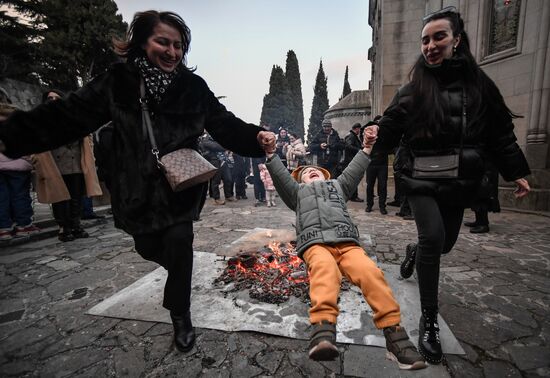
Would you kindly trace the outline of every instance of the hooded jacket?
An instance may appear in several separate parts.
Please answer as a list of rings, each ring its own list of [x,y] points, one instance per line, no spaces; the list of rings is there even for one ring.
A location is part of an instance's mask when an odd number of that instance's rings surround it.
[[[129,63],[118,63],[79,90],[59,100],[39,106],[28,112],[16,112],[7,120],[0,123],[0,140],[6,144],[6,156],[13,157],[50,150],[83,137],[112,120],[113,130],[112,140],[111,195],[112,209],[116,226],[133,235],[151,233],[181,222],[190,222],[199,215],[204,184],[200,184],[179,192],[173,192],[163,174],[157,167],[146,131],[143,126],[139,98],[140,75],[136,67]],[[262,156],[263,152],[257,142],[256,136],[262,129],[239,119],[221,105],[202,78],[185,69],[181,69],[168,88],[162,101],[158,104],[150,104],[154,133],[161,156],[184,147],[198,149],[198,139],[205,129],[226,148],[245,156]]]

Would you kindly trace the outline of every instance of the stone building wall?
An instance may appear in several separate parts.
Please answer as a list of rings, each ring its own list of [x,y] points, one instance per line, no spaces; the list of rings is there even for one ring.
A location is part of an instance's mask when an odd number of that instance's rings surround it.
[[[373,46],[368,53],[373,69],[370,87],[373,114],[380,114],[387,106],[398,88],[408,81],[408,74],[420,52],[420,37],[423,15],[450,5],[456,6],[465,20],[465,28],[469,36],[472,52],[481,67],[496,83],[509,107],[515,112],[524,116],[514,121],[518,143],[525,153],[533,173],[528,179],[535,190],[528,197],[517,202],[513,197],[509,184],[501,183],[501,199],[505,205],[528,209],[550,210],[550,154],[548,150],[548,136],[550,132],[550,0],[512,0],[509,4],[516,6],[515,13],[507,13],[505,18],[494,20],[494,0],[369,0],[369,23],[373,29]],[[510,29],[510,25],[514,26],[513,45],[496,53],[493,48],[503,27]]]
[[[29,110],[41,103],[42,87],[6,78],[2,78],[0,81],[0,86],[8,95],[14,105],[23,110]]]
[[[356,123],[366,124],[372,118],[371,113],[370,95],[368,90],[356,90],[349,94],[327,110],[324,115],[324,119],[330,120],[333,128],[337,131],[342,138],[349,133],[352,126]]]

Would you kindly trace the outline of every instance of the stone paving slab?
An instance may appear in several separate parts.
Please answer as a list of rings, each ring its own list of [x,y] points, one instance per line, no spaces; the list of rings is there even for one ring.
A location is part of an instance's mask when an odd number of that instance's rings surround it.
[[[215,254],[195,251],[193,278],[192,305],[191,309],[193,324],[197,327],[233,332],[238,331],[254,331],[279,336],[308,340],[311,332],[308,317],[308,305],[293,297],[287,302],[279,305],[264,303],[251,299],[246,291],[234,293],[228,292],[226,288],[213,285],[213,281],[224,269],[226,262]],[[163,289],[167,274],[163,268],[159,268],[90,309],[87,314],[135,320],[171,323],[168,312],[161,306]],[[373,313],[364,301],[360,290],[354,287],[341,293],[339,304],[341,310],[337,324],[337,341],[341,343],[385,347],[385,340],[380,330],[376,329],[372,322]],[[407,329],[412,340],[416,345],[418,338],[418,322],[415,316],[420,310],[416,284],[412,281],[398,285],[397,280],[399,275],[397,266],[381,264],[381,268],[384,272],[390,286],[394,288],[395,296],[401,307],[402,320],[401,324]],[[466,354],[444,321],[440,316],[441,339],[445,354]]]
[[[440,284],[440,312],[467,355],[446,355],[443,364],[415,372],[399,371],[395,365],[383,358],[383,349],[358,345],[339,344],[341,357],[334,362],[318,363],[307,359],[307,341],[291,339],[254,332],[227,332],[198,328],[196,346],[187,354],[176,353],[172,346],[172,331],[170,324],[116,319],[86,315],[86,311],[157,268],[155,264],[143,260],[133,249],[132,237],[125,235],[104,239],[98,237],[117,232],[111,222],[99,225],[90,238],[64,244],[53,238],[0,249],[0,377],[30,377],[43,376],[72,377],[138,376],[147,377],[258,377],[277,376],[300,377],[421,377],[535,377],[550,376],[550,249],[550,218],[541,215],[505,211],[490,215],[491,233],[481,235],[470,234],[465,226],[452,252],[442,258]],[[208,200],[200,221],[195,223],[195,250],[212,251],[236,239],[255,227],[288,228],[294,221],[294,215],[282,206],[275,208],[255,207],[250,188],[249,199],[216,207]],[[362,203],[349,203],[350,213],[363,236],[369,235],[368,252],[381,263],[398,265],[404,255],[405,246],[416,238],[415,224],[391,214],[384,216],[375,211],[366,214]],[[81,265],[68,270],[58,270],[47,264],[58,260],[75,262]],[[476,272],[467,279],[458,279],[453,273]],[[474,214],[467,210],[465,219],[472,219]],[[213,227],[230,231],[216,232]]]

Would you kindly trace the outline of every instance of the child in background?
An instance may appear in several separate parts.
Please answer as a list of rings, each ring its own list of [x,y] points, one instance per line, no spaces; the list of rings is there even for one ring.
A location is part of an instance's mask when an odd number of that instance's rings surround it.
[[[260,177],[265,188],[266,194],[267,207],[276,206],[275,201],[275,188],[272,179],[268,170],[267,169],[265,164],[260,164],[258,165],[260,172]]]
[[[329,172],[323,168],[312,166],[302,166],[289,173],[277,155],[266,149],[267,160],[266,165],[273,179],[273,183],[282,199],[288,207],[296,212],[297,253],[307,263],[310,282],[310,292],[311,306],[309,313],[313,329],[310,341],[309,358],[319,361],[332,360],[340,355],[336,343],[336,323],[339,312],[338,301],[342,275],[361,289],[365,299],[374,312],[373,320],[376,327],[382,329],[386,340],[387,358],[397,362],[400,369],[416,370],[426,367],[425,362],[409,339],[405,330],[400,324],[400,309],[381,271],[360,246],[358,232],[350,217],[345,204],[354,192],[366,169],[370,162],[369,154],[376,139],[378,126],[370,126],[366,129],[363,141],[364,148],[358,152],[348,166],[338,178],[331,180]]]

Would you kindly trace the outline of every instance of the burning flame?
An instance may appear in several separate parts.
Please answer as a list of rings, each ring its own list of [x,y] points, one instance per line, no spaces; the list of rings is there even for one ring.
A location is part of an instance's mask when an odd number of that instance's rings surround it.
[[[264,248],[259,251],[250,253],[246,252],[229,259],[228,266],[218,280],[227,283],[233,281],[240,288],[250,289],[250,296],[270,303],[281,303],[285,301],[292,295],[299,297],[307,296],[309,279],[304,261],[298,257],[292,243],[280,243],[276,241],[272,241]]]
[[[300,268],[305,268],[304,263],[295,253],[289,253],[282,250],[279,242],[273,241],[266,246],[272,253],[261,252],[257,255],[250,255],[244,254],[236,261],[234,266],[236,270],[247,275],[253,276],[262,282],[265,279],[261,273],[270,270],[278,270],[280,273],[278,277],[287,276],[288,281],[299,282],[305,282],[307,279],[307,274],[288,274],[306,272]],[[253,265],[248,267],[242,262],[254,257],[256,257]],[[293,251],[294,249],[291,243],[285,243],[286,251]]]

